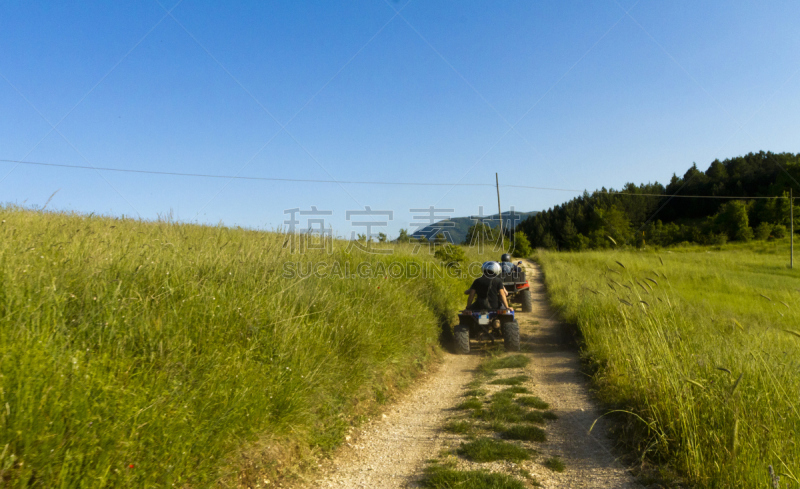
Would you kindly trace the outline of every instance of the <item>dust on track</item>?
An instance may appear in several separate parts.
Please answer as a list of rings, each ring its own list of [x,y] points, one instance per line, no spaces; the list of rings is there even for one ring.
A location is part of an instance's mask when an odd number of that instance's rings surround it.
[[[539,454],[525,466],[545,488],[641,488],[612,452],[605,421],[600,418],[590,433],[589,429],[601,413],[591,397],[585,375],[581,373],[578,352],[571,339],[550,309],[538,266],[529,260],[525,265],[531,286],[533,313],[517,313],[524,353],[532,362],[523,370],[531,379],[526,386],[548,403],[559,418],[546,426],[548,441],[535,445]],[[436,369],[384,412],[361,429],[324,465],[320,477],[304,486],[326,488],[402,488],[417,487],[427,460],[438,457],[442,450],[452,449],[459,441],[458,436],[443,432],[442,426],[454,415],[453,408],[461,401],[465,385],[472,380],[474,371],[481,359],[479,354],[461,355],[445,354]],[[543,460],[558,455],[567,467],[563,473],[553,472],[543,466]],[[483,467],[489,470],[503,469],[496,464]]]

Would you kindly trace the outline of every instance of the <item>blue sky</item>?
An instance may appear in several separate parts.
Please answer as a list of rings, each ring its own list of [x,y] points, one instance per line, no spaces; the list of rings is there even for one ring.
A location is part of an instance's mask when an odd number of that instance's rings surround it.
[[[0,3],[0,159],[186,173],[301,179],[455,183],[493,183],[496,171],[502,184],[591,190],[633,182],[668,181],[673,172],[681,174],[695,161],[702,170],[712,161],[760,150],[800,152],[800,7],[795,2],[607,0],[533,2],[361,0],[342,2],[233,2],[146,0],[138,2],[81,2],[77,5],[15,1]],[[282,225],[286,208],[332,210],[327,221],[340,236],[364,231],[345,220],[348,209],[393,210],[393,220],[382,230],[394,235],[413,220],[412,208],[453,208],[455,216],[476,214],[480,205],[494,213],[497,199],[493,187],[433,187],[254,181],[109,172],[0,163],[0,201],[41,207],[56,189],[50,208],[150,218],[170,214],[180,220],[271,229]],[[503,207],[525,211],[545,209],[574,197],[575,193],[546,190],[501,188]]]

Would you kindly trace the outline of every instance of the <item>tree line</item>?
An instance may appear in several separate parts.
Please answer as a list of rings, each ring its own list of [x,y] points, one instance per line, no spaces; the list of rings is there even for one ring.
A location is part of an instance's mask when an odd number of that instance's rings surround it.
[[[685,242],[705,244],[720,244],[730,241],[779,238],[787,234],[790,213],[789,188],[800,194],[800,154],[761,152],[714,162],[703,173],[694,163],[681,178],[674,174],[666,187],[658,182],[636,185],[628,182],[620,191],[603,188],[590,194],[586,192],[570,201],[530,217],[518,225],[518,230],[524,232],[533,247],[564,250],[600,249],[618,245],[640,246],[649,245],[665,246]],[[695,198],[685,196],[731,197],[731,199]],[[744,199],[749,197],[782,197],[775,199]],[[797,219],[800,207],[794,206],[794,214]]]

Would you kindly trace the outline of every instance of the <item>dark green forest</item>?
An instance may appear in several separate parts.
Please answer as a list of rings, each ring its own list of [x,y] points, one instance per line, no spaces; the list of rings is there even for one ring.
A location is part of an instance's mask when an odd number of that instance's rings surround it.
[[[680,243],[721,244],[730,241],[779,238],[785,236],[790,223],[789,190],[793,190],[795,197],[800,194],[800,154],[761,152],[714,162],[703,173],[694,163],[682,177],[674,175],[666,187],[658,182],[638,185],[630,183],[620,190],[603,188],[590,194],[586,192],[579,197],[528,218],[517,227],[528,236],[532,246],[563,250],[595,249],[626,245],[640,247],[647,245],[666,246]],[[794,206],[795,228],[798,222],[799,207]],[[724,198],[694,198],[688,196],[711,196]],[[752,199],[752,197],[781,197],[769,199]]]

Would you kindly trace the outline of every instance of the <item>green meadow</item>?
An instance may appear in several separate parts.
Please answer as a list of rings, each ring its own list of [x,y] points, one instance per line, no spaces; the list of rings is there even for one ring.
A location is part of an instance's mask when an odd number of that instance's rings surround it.
[[[643,463],[665,468],[699,487],[773,487],[768,471],[770,464],[783,483],[800,481],[800,448],[797,444],[800,421],[800,270],[790,270],[788,239],[713,247],[680,247],[651,251],[610,251],[563,253],[539,251],[537,258],[543,268],[550,299],[565,320],[578,325],[582,336],[584,355],[598,393],[619,421],[619,437]]]
[[[305,250],[283,234],[228,228],[30,211],[0,206],[0,477],[3,487],[81,488],[116,487],[198,487],[252,485],[266,478],[285,478],[306,461],[339,445],[350,427],[405,385],[436,356],[442,328],[462,306],[467,279],[419,274],[419,269],[440,263],[424,249],[415,255],[412,244],[394,246],[392,255],[346,249],[347,242],[325,241]]]

